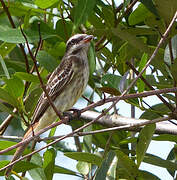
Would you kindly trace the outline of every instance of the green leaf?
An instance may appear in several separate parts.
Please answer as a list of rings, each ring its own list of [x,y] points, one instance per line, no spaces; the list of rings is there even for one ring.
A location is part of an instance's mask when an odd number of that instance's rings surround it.
[[[84,175],[87,175],[89,172],[90,168],[89,167],[89,163],[80,161],[78,162],[76,167],[79,172]]]
[[[141,59],[138,70],[140,73],[145,66],[148,59],[148,55],[145,53],[144,53]],[[145,84],[144,83],[140,78],[137,82],[138,91],[141,92],[143,92],[145,87]],[[145,78],[146,72],[147,71],[145,71],[142,76]]]
[[[39,166],[35,164],[28,161],[20,161],[14,165],[13,170],[18,173],[20,172],[24,172],[35,168],[39,167]],[[9,162],[10,161],[5,160],[4,161],[0,161],[0,169],[7,165]],[[6,170],[0,172],[0,176],[3,176],[5,171]]]
[[[67,20],[59,19],[56,24],[56,32],[59,37],[62,41],[66,42],[68,39],[72,34],[72,30],[73,24],[72,22]]]
[[[33,3],[33,1],[25,0],[17,0],[19,1],[14,1],[10,2],[10,7],[9,5],[8,9],[10,12],[11,16],[24,16],[31,11],[31,13],[33,16],[40,13],[43,15],[47,14],[52,15],[54,15],[53,13],[40,9],[41,8],[36,8],[36,7]],[[54,16],[58,16],[58,14],[54,14],[56,15]],[[18,24],[19,26],[19,23]]]
[[[14,170],[14,171],[19,172],[23,172],[36,168],[40,167],[39,166],[35,164],[28,161],[19,161],[16,165],[15,163]]]
[[[128,19],[130,25],[135,25],[144,21],[146,17],[147,18],[150,14],[151,16],[151,12],[142,4],[139,4],[139,5],[130,15]]]
[[[108,173],[107,173],[109,178],[107,179],[116,179],[117,175],[118,161],[118,159],[116,155],[113,159],[113,160],[109,168]]]
[[[10,141],[6,141],[2,140],[4,141],[0,141],[0,150],[2,150],[7,149],[7,148],[17,144],[18,143]],[[16,150],[14,149],[10,151],[7,151],[9,152],[2,154],[5,155],[14,155],[14,154]],[[25,154],[29,153],[29,149],[26,148],[24,152],[24,154]]]
[[[63,57],[65,53],[66,48],[66,44],[63,42],[57,42],[53,47],[53,44],[51,48],[47,48],[47,52],[51,55],[56,58],[61,57]]]
[[[9,54],[16,46],[16,44],[4,42],[4,44],[3,42],[0,46],[0,54],[2,57],[3,58]]]
[[[81,152],[67,152],[69,153],[64,153],[64,155],[72,159],[79,160],[77,161],[82,161],[97,165],[99,166],[101,164],[102,160],[103,159],[99,156],[94,154]]]
[[[5,112],[9,112],[7,113],[15,115],[12,110],[12,109],[6,106],[2,103],[0,103],[0,111]]]
[[[115,17],[114,19],[114,14],[112,10],[112,7],[108,6],[104,6],[106,7],[103,7],[102,11],[104,20],[105,21],[105,25],[108,27],[114,27],[114,21]]]
[[[107,155],[107,156],[103,161],[99,169],[98,169],[95,177],[94,180],[97,180],[106,179],[107,175],[107,173],[109,169],[114,157],[115,157],[115,153],[114,151],[110,151]]]
[[[15,178],[11,175],[7,177],[6,176],[6,180],[15,180]],[[22,180],[23,180],[23,179],[22,178]],[[25,180],[26,180],[26,179],[25,178]],[[27,180],[28,180],[28,179],[27,178]]]
[[[8,93],[7,90],[6,90],[2,88],[0,88],[0,98],[1,100],[6,102],[10,104],[15,107],[17,107],[17,103],[15,98]]]
[[[143,178],[143,180],[162,180],[153,174],[149,172],[140,170],[140,173]]]
[[[29,170],[29,173],[33,180],[47,180],[46,176],[45,175],[44,170],[45,169],[41,168],[43,165],[42,157],[38,154],[34,154],[32,157],[31,162],[32,162],[40,166],[39,168],[37,168]]]
[[[21,29],[16,29],[10,28],[4,29],[1,25],[0,27],[0,40],[1,40],[8,43],[24,43],[26,42],[20,30]],[[40,41],[39,40],[39,32],[37,31],[28,30],[24,30],[24,32],[26,36],[29,43],[36,42]],[[57,36],[53,33],[49,31],[47,32],[42,29],[41,32],[42,39],[46,39],[49,38]]]
[[[177,1],[175,0],[167,0],[169,1],[163,0],[153,0],[153,1],[155,5],[159,15],[167,22],[165,23],[169,23],[172,19],[172,18],[174,15],[176,11],[177,7]]]
[[[47,180],[52,180],[54,172],[54,168],[55,162],[56,153],[54,149],[49,149],[44,153],[44,157],[43,155],[44,159],[43,166],[45,175],[46,175]]]
[[[4,61],[1,55],[0,56],[0,62],[3,69],[4,71],[5,76],[6,74],[7,79],[10,79],[10,76],[8,70]]]
[[[78,0],[78,2],[75,8],[74,19],[74,30],[78,28],[77,27],[81,24],[84,24],[88,18],[89,15],[91,14],[96,2],[95,0]]]
[[[177,163],[174,163],[168,160],[165,160],[161,158],[151,154],[146,154],[144,157],[144,158],[143,162],[151,164],[157,166],[169,169],[170,170],[175,171],[177,168]]]
[[[37,61],[41,64],[39,65],[45,66],[43,67],[49,71],[49,72],[53,72],[53,71],[58,65],[57,61],[49,54],[45,51],[41,50],[43,51],[39,51],[37,55],[37,59],[36,57]]]
[[[171,38],[171,48],[173,56],[173,60],[175,60],[177,57],[177,35],[175,35],[175,36]],[[169,45],[167,45],[165,49],[164,58],[165,63],[167,63],[167,65],[172,66],[170,65],[174,66],[176,66],[171,64],[174,62],[171,62],[170,52]],[[173,68],[172,69],[173,71]]]
[[[0,169],[6,166],[7,164],[8,166],[9,161],[7,160],[4,160],[0,161]],[[4,176],[4,172],[6,171],[0,171],[0,176]]]
[[[166,134],[163,134],[156,136],[152,138],[152,140],[161,141],[169,141],[177,143],[177,140],[176,135]]]
[[[43,9],[46,9],[50,7],[56,3],[60,1],[56,0],[44,0],[46,1],[42,0],[35,0],[35,4],[39,7]]]
[[[121,78],[120,76],[111,74],[107,74],[103,76],[101,80],[102,85],[104,86],[113,88],[118,89]]]
[[[16,99],[18,100],[18,98],[22,98],[23,96],[24,91],[25,87],[23,81],[16,76],[14,76],[10,79],[4,79],[4,80],[6,84],[5,88],[11,96],[12,96]]]
[[[73,171],[69,169],[67,169],[63,167],[55,165],[54,169],[54,173],[65,174],[72,175],[79,176],[78,173]]]
[[[176,157],[175,153],[177,150],[177,146],[174,146],[174,149],[173,147],[168,155],[167,160],[169,160],[169,161],[177,163],[177,155]],[[171,170],[167,168],[167,170],[171,175],[171,176],[175,178],[175,174],[177,174],[175,172],[177,171]]]
[[[156,125],[154,124],[149,124],[151,125],[146,125],[140,132],[138,138],[138,140],[136,148],[137,162],[137,166],[139,167],[144,158],[145,154],[150,143],[154,132],[156,127]]]
[[[89,49],[88,57],[89,63],[90,76],[92,76],[94,71],[95,71],[96,65],[96,63],[95,50],[94,45],[92,41]]]
[[[34,82],[39,83],[39,79],[37,75],[35,75],[23,72],[16,72],[15,75],[16,76],[21,79],[24,80],[31,82]]]
[[[150,120],[161,117],[160,114],[161,114],[163,115],[168,113],[169,111],[169,110],[166,105],[162,104],[164,103],[159,103],[161,104],[157,104],[150,107],[152,108],[147,109],[140,117],[140,119],[148,119]]]
[[[120,150],[116,150],[116,152],[118,159],[118,164],[126,170],[126,171],[131,178],[132,176],[132,179],[138,179],[139,175],[138,167],[137,166],[134,162],[133,160],[132,160],[125,154],[121,151]]]
[[[16,142],[8,141],[0,141],[0,150],[3,150],[16,144],[18,144]],[[12,150],[8,152],[3,154],[4,155],[13,155],[15,153],[15,149],[13,150]]]
[[[146,8],[155,15],[158,16],[159,16],[156,8],[155,5],[154,5],[152,0],[147,0],[149,1],[145,0],[140,0],[141,4],[142,2]]]
[[[41,95],[42,91],[42,89],[40,88],[37,88],[33,89],[27,97],[25,102],[25,106],[26,112],[30,113],[32,115],[35,108],[40,95]]]

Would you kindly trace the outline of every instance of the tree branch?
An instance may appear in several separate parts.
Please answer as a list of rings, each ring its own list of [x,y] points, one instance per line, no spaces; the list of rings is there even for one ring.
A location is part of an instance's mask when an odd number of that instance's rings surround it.
[[[97,133],[106,132],[108,131],[119,130],[123,128],[125,130],[129,130],[139,132],[142,128],[143,125],[159,122],[156,124],[156,128],[155,133],[158,134],[172,134],[177,135],[177,126],[174,125],[168,122],[162,122],[160,121],[165,121],[170,119],[172,118],[166,117],[168,118],[164,117],[153,120],[140,119],[130,118],[115,114],[113,115],[108,115],[104,116],[97,121],[96,123],[100,124],[106,127],[113,127],[115,128],[111,128],[104,131],[104,129],[99,132],[99,129]],[[81,117],[83,121],[89,122],[91,121],[100,115],[100,113],[92,111],[88,111],[83,113],[82,113]],[[85,135],[83,131],[83,134],[82,132],[80,133],[76,133],[79,135]],[[92,134],[96,134],[94,130]]]

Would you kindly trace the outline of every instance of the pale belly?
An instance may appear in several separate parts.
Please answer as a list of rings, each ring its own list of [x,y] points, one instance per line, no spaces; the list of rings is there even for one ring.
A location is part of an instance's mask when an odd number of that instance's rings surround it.
[[[70,83],[71,86],[76,88],[69,88],[66,86],[64,91],[55,99],[54,104],[58,111],[63,112],[67,111],[67,110],[71,109],[76,102],[81,96],[86,87],[87,83],[88,83],[88,74],[84,74],[83,76],[72,78],[74,79]],[[39,124],[35,130],[36,132],[51,124],[56,121],[57,116],[52,107],[50,106],[46,111],[39,121]],[[85,78],[81,77],[84,76],[86,76],[87,78],[83,77]],[[85,72],[88,73],[88,71]]]

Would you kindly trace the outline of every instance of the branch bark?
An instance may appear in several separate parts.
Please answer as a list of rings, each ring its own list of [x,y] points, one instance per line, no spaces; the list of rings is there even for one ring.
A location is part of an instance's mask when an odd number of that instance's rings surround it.
[[[115,114],[111,115],[106,115],[99,119],[96,123],[97,123],[106,127],[118,127],[127,125],[131,126],[124,129],[125,130],[129,130],[139,132],[143,127],[144,126],[139,126],[140,121],[142,123],[150,122],[151,120],[142,119],[138,119],[126,117]],[[156,128],[155,133],[158,134],[170,134],[177,135],[177,126],[168,122],[157,122],[156,124]],[[91,121],[100,115],[101,113],[90,111],[89,111],[82,113],[81,118],[81,119],[87,122],[89,122]],[[134,127],[135,126],[137,127]]]

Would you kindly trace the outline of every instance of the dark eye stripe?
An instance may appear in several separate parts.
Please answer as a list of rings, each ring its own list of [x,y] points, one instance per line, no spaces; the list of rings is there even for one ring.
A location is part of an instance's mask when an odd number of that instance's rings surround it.
[[[77,44],[82,40],[83,40],[84,37],[82,35],[81,37],[74,39],[73,39],[69,42],[68,43],[66,49],[67,51],[73,44]]]

